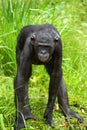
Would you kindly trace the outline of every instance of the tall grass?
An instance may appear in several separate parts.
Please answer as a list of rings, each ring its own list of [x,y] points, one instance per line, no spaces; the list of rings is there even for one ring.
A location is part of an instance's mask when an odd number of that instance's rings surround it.
[[[76,0],[71,1],[65,0],[67,1],[55,0],[43,0],[45,1],[39,0],[40,1],[34,0],[29,0],[31,1],[23,0],[10,0],[4,1],[6,0],[1,0],[0,5],[0,129],[3,130],[9,130],[13,129],[15,111],[14,102],[13,97],[14,99],[13,84],[13,77],[15,76],[16,70],[15,48],[16,44],[16,39],[20,29],[24,26],[28,24],[36,24],[49,23],[54,25],[59,31],[60,32],[63,44],[63,63],[64,77],[67,84],[67,88],[69,93],[70,104],[72,104],[71,108],[75,109],[78,112],[83,116],[85,120],[83,124],[79,124],[75,123],[72,119],[71,121],[68,125],[64,122],[64,118],[60,111],[55,109],[54,110],[55,130],[71,129],[74,130],[74,129],[79,130],[85,130],[86,127],[87,129],[87,96],[86,92],[87,88],[87,36],[87,15],[86,10],[87,12],[86,4],[87,6],[87,1],[83,0],[82,2],[81,0],[75,1]],[[42,123],[44,123],[44,121],[42,117],[47,101],[47,94],[49,78],[45,70],[44,72],[44,67],[37,66],[33,66],[33,75],[30,80],[30,86],[29,90],[30,102],[33,113],[39,118],[39,121],[35,122],[29,121],[27,123],[27,128],[25,128],[30,130],[35,129],[39,129],[43,130],[44,129],[49,130],[52,128]],[[37,94],[37,99],[36,96],[36,92]]]

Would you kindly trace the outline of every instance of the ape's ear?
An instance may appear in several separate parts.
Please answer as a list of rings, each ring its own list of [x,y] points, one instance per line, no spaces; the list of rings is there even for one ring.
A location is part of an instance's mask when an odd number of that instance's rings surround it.
[[[57,34],[54,38],[54,42],[57,42],[59,40],[60,36],[58,35]]]
[[[34,41],[35,41],[36,37],[36,34],[34,33],[32,34],[31,35],[31,40]]]
[[[36,38],[36,33],[32,33],[30,38],[32,46],[33,45],[34,45]]]

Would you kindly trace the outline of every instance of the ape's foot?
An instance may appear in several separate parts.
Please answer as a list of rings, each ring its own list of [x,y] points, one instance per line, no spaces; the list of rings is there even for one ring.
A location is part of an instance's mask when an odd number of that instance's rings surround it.
[[[36,119],[30,111],[28,114],[22,113],[24,114],[19,114],[18,112],[18,117],[16,119],[15,123],[14,130],[22,130],[20,129],[25,128],[25,120],[32,119],[32,120],[36,120]]]
[[[21,113],[22,113],[25,120],[32,119],[32,120],[36,120],[36,116],[35,118],[34,116],[31,112],[30,108],[29,107],[25,107],[22,111]]]
[[[29,115],[24,115],[25,120],[32,119],[33,120],[37,120],[37,118],[31,113],[27,114]]]
[[[70,109],[69,108],[66,114],[69,118],[66,117],[66,121],[68,121],[68,119],[73,117],[77,118],[79,123],[82,123],[83,122],[83,118],[78,114],[77,113]]]
[[[46,124],[50,125],[53,129],[54,127],[54,122],[52,120],[46,119]]]
[[[83,122],[83,118],[81,117],[79,117],[78,120],[79,123],[82,123]]]
[[[22,128],[26,128],[25,127],[24,123],[18,123],[20,124],[16,124],[14,127],[14,130],[21,130]]]
[[[45,111],[44,117],[46,120],[46,122],[45,120],[46,124],[50,125],[53,129],[54,127],[54,123],[52,119],[52,114],[48,113],[48,111]]]

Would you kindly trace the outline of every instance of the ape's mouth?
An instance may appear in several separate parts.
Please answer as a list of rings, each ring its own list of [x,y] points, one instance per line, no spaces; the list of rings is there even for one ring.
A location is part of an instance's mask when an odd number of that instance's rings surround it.
[[[49,55],[45,55],[43,56],[39,55],[38,58],[40,61],[44,63],[44,62],[48,62],[49,60]]]

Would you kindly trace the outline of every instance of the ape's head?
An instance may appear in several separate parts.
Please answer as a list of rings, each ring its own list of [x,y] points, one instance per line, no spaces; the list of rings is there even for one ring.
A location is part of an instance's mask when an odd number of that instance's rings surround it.
[[[51,33],[46,32],[42,31],[40,32],[39,30],[39,33],[33,33],[31,36],[31,43],[33,46],[35,50],[36,55],[37,55],[39,60],[42,62],[48,62],[50,59],[54,51],[56,46],[56,42],[58,41],[59,37],[57,33],[56,33],[54,37],[53,37]]]

